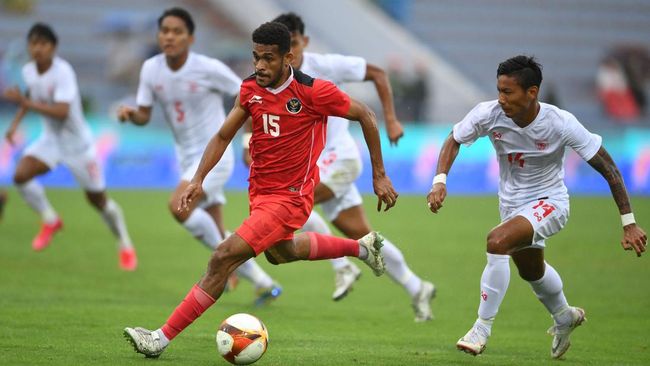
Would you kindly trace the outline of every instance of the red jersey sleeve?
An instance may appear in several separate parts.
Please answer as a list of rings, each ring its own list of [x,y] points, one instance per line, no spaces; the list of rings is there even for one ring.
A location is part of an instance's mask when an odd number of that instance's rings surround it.
[[[344,117],[348,114],[350,107],[350,97],[331,82],[315,78],[313,86],[312,99],[314,109],[319,113],[325,116],[331,116]]]

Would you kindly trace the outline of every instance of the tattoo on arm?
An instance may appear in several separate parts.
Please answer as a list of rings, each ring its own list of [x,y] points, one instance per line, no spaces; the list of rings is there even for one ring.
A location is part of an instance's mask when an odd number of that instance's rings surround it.
[[[605,149],[601,147],[594,157],[587,162],[605,178],[610,188],[613,197],[619,209],[620,214],[630,213],[632,211],[625,185],[622,177],[614,161]]]

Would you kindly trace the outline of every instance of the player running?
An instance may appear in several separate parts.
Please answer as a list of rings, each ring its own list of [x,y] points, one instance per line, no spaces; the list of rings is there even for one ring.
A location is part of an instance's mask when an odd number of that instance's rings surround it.
[[[263,252],[271,263],[279,264],[300,260],[317,260],[353,256],[363,259],[378,276],[385,271],[380,251],[382,238],[374,231],[359,240],[341,238],[310,232],[293,235],[306,221],[313,207],[314,189],[319,180],[316,161],[323,148],[325,140],[325,124],[327,116],[334,115],[360,121],[372,160],[374,189],[379,198],[378,209],[385,203],[387,210],[395,204],[398,196],[384,170],[379,137],[374,114],[367,106],[350,98],[330,82],[312,78],[290,66],[293,56],[290,50],[290,34],[285,25],[273,22],[261,25],[252,34],[255,74],[243,82],[234,106],[223,125],[207,146],[198,169],[181,198],[181,209],[186,210],[202,193],[202,181],[214,165],[218,163],[231,140],[247,119],[252,118],[253,130],[251,144],[252,161],[249,182],[250,215],[235,232],[216,248],[208,264],[207,272],[191,290],[162,327],[154,331],[138,328],[125,328],[124,334],[138,352],[150,357],[158,357],[172,340],[217,300],[223,291],[227,277],[238,265]]]
[[[624,183],[616,165],[602,145],[602,138],[584,128],[573,115],[552,105],[541,103],[537,100],[542,77],[541,67],[532,57],[517,56],[500,63],[497,72],[498,100],[478,104],[463,120],[456,124],[442,147],[432,189],[427,198],[430,209],[434,214],[439,211],[446,196],[446,178],[462,144],[469,146],[480,137],[488,136],[497,153],[500,170],[499,193],[501,224],[490,231],[487,238],[487,263],[481,278],[481,297],[477,320],[469,331],[456,343],[459,349],[474,355],[482,353],[486,346],[495,316],[507,290],[510,278],[509,259],[512,258],[522,278],[530,283],[533,291],[553,317],[555,323],[548,331],[553,337],[551,352],[553,358],[560,358],[569,349],[571,332],[585,320],[585,310],[569,305],[562,290],[563,284],[558,272],[544,260],[545,240],[564,228],[569,216],[569,196],[563,181],[565,148],[570,147],[575,151],[607,180],[622,219],[623,233],[622,245],[625,250],[634,250],[639,257],[645,250],[647,239],[645,232],[636,224]]]
[[[80,94],[75,73],[70,64],[56,55],[57,36],[48,24],[36,23],[27,34],[28,50],[32,61],[23,66],[22,75],[28,88],[27,96],[22,95],[18,88],[10,88],[4,91],[4,98],[17,104],[19,108],[6,134],[8,141],[13,144],[13,137],[23,117],[29,110],[39,113],[43,116],[43,131],[40,137],[27,148],[18,163],[14,176],[14,181],[19,192],[31,208],[41,215],[43,223],[40,231],[32,242],[33,250],[40,251],[47,247],[56,233],[62,229],[63,222],[51,205],[46,196],[43,187],[34,178],[50,171],[60,163],[64,164],[73,174],[84,190],[91,205],[97,209],[110,229],[118,239],[120,268],[129,271],[135,270],[137,266],[137,257],[127,230],[122,211],[116,202],[107,197],[102,169],[97,160],[92,134],[82,113]]]
[[[162,53],[147,60],[142,67],[137,96],[138,109],[125,106],[120,107],[118,115],[119,121],[128,121],[140,126],[145,125],[150,121],[154,100],[163,108],[166,122],[173,132],[177,157],[182,173],[181,180],[169,201],[169,208],[175,219],[208,248],[213,249],[220,244],[225,235],[221,206],[226,203],[223,187],[230,177],[234,167],[234,156],[231,146],[226,149],[221,160],[207,175],[203,181],[203,195],[192,203],[188,210],[179,211],[181,194],[187,187],[200,162],[201,156],[211,138],[220,128],[225,118],[223,106],[223,95],[234,95],[238,93],[241,80],[232,70],[218,60],[189,51],[194,41],[195,24],[189,12],[181,8],[171,8],[164,11],[158,20],[159,29],[158,40]],[[237,268],[236,273],[252,282],[258,295],[255,304],[260,305],[281,295],[281,289],[254,260],[250,259]]]
[[[348,129],[350,122],[342,117],[328,117],[326,145],[318,160],[321,181],[315,189],[314,198],[315,204],[319,204],[327,218],[338,229],[349,238],[358,239],[372,231],[362,206],[362,198],[354,182],[361,175],[362,163],[358,148]],[[292,67],[313,77],[331,81],[337,85],[346,82],[372,81],[381,100],[389,139],[395,146],[403,134],[403,129],[395,114],[390,84],[384,70],[360,57],[304,52],[309,43],[309,37],[305,35],[305,26],[302,18],[294,13],[285,13],[272,20],[286,25],[291,33],[291,51],[294,56]],[[432,319],[432,313],[430,303],[435,294],[435,287],[431,282],[424,281],[409,268],[401,251],[385,237],[382,252],[385,258],[387,274],[407,291],[410,296],[415,315],[415,321],[420,322]],[[344,257],[331,260],[335,273],[335,290],[332,296],[336,302],[346,296],[361,273],[360,269],[348,259]],[[306,231],[313,231],[325,234],[331,234],[329,227],[316,211],[312,211],[308,220],[302,228]]]

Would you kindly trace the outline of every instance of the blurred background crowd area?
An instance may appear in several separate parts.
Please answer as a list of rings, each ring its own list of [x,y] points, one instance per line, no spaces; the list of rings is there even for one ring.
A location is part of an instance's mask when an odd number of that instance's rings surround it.
[[[291,10],[303,18],[310,41],[307,51],[361,56],[386,70],[392,83],[397,114],[405,126],[405,136],[397,148],[384,148],[384,160],[398,190],[403,193],[427,193],[441,144],[452,126],[479,102],[496,98],[496,71],[498,63],[517,54],[535,55],[544,67],[540,99],[570,111],[591,130],[602,135],[608,150],[619,165],[631,193],[650,196],[650,0],[212,0],[0,0],[0,89],[21,84],[20,69],[28,61],[25,33],[36,20],[50,23],[59,36],[58,53],[76,69],[87,118],[94,130],[101,161],[104,165],[109,186],[125,188],[171,188],[177,181],[178,171],[172,146],[173,142],[158,106],[148,129],[117,124],[114,110],[121,104],[134,105],[142,61],[159,52],[156,38],[157,19],[166,7],[183,6],[193,14],[196,24],[194,51],[221,59],[243,78],[253,73],[250,36],[255,27]],[[498,186],[498,167],[489,141],[482,139],[460,156],[450,180],[450,193],[492,194]],[[573,152],[568,153],[565,179],[571,191],[580,194],[610,194],[606,182]],[[0,141],[0,185],[10,185],[18,157],[39,132],[38,116],[32,113],[22,125],[16,147]],[[372,83],[352,83],[341,86],[353,96],[368,103],[382,120],[381,107]],[[74,179],[63,169],[57,169],[42,179],[46,185],[74,187]],[[238,161],[227,189],[245,190],[249,170]],[[0,102],[0,127],[5,131],[16,106]],[[366,169],[359,181],[361,191],[372,193],[370,171]],[[361,134],[353,123],[353,132],[366,163],[368,159]],[[232,106],[233,99],[225,100],[227,111]]]
[[[117,103],[134,98],[142,61],[158,52],[156,40],[157,18],[164,8],[177,5],[189,8],[197,23],[197,41],[193,49],[226,62],[242,77],[251,74],[250,33],[257,25],[287,11],[294,11],[305,19],[307,33],[312,40],[309,50],[362,56],[388,70],[394,91],[397,111],[402,122],[424,124],[457,122],[476,102],[495,98],[495,77],[497,64],[508,57],[522,53],[536,56],[544,67],[544,80],[541,90],[542,100],[572,111],[584,124],[593,126],[624,125],[650,126],[649,102],[650,82],[650,0],[423,0],[247,0],[239,1],[217,0],[101,0],[0,0],[0,89],[20,83],[20,69],[27,60],[24,35],[34,21],[44,21],[52,25],[60,38],[59,54],[70,62],[77,72],[87,114],[108,114]],[[348,85],[348,91],[380,111],[378,100],[371,85]],[[12,112],[12,106],[0,104],[1,112]]]

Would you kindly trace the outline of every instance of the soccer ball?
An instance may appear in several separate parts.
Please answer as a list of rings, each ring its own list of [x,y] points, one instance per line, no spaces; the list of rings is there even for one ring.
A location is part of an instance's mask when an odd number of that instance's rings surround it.
[[[266,350],[269,338],[267,330],[265,326],[259,319],[252,315],[244,313],[239,313],[231,316],[224,320],[219,327],[216,336],[217,347],[219,354],[229,362],[236,365],[247,365],[255,362],[262,357]]]

